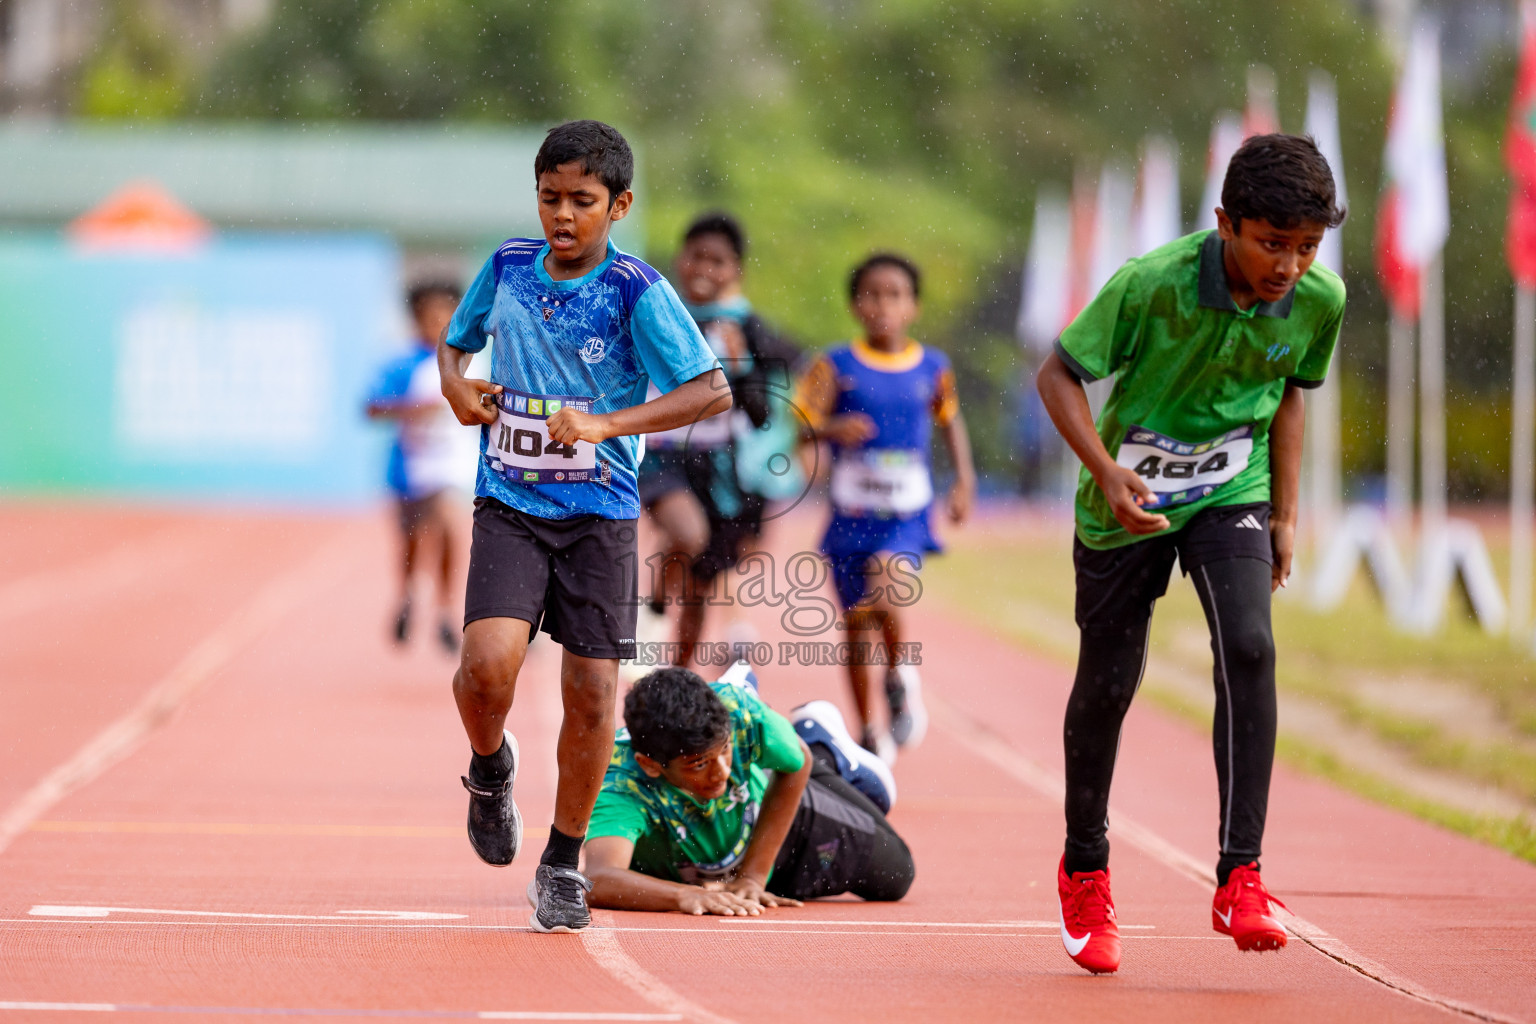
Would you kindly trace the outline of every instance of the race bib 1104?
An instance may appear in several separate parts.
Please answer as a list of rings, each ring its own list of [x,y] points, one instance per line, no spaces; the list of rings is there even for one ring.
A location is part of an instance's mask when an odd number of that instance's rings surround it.
[[[1158,508],[1180,505],[1202,499],[1233,479],[1247,467],[1253,446],[1253,425],[1244,425],[1213,439],[1197,443],[1183,442],[1140,426],[1129,427],[1117,453],[1116,463],[1137,473],[1158,497]]]
[[[568,406],[584,412],[590,410],[591,400],[587,397],[535,395],[507,389],[497,396],[498,419],[487,427],[488,434],[485,456],[491,468],[502,474],[510,482],[525,484],[567,483],[587,481],[593,478],[596,467],[596,446],[589,442],[578,441],[570,445],[557,443],[549,437],[546,422],[549,416]]]

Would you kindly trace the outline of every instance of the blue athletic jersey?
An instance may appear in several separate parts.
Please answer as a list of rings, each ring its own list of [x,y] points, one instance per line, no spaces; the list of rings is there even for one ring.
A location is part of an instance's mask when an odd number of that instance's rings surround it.
[[[383,367],[368,398],[368,404],[398,401],[405,397],[416,369],[425,360],[432,357],[431,349],[416,346],[410,353],[396,357]],[[395,422],[386,470],[386,484],[392,493],[401,498],[413,497],[407,475],[399,423]]]
[[[652,268],[609,243],[606,260],[583,278],[554,282],[543,266],[548,247],[543,239],[510,239],[486,262],[467,292],[447,329],[447,344],[474,353],[492,341],[491,380],[524,397],[519,413],[539,402],[526,396],[555,396],[561,404],[587,404],[592,412],[605,413],[642,403],[652,381],[663,394],[719,365],[673,288]],[[483,430],[476,493],[532,515],[555,520],[590,515],[613,519],[638,519],[640,508],[635,479],[642,443],[638,436],[614,437],[596,446],[596,468],[589,479],[553,483],[545,474],[508,472],[486,454],[490,430]]]
[[[902,449],[918,453],[923,460],[928,458],[934,422],[947,423],[955,414],[953,375],[945,353],[913,343],[902,353],[886,353],[873,349],[861,341],[829,350],[823,357],[830,364],[836,383],[837,396],[829,415],[861,413],[871,418],[876,428],[875,436],[859,448]],[[834,459],[845,457],[849,452],[834,443]]]

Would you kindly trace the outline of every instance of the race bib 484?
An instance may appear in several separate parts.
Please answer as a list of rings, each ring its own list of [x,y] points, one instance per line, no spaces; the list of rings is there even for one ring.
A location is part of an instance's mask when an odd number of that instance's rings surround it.
[[[491,467],[511,482],[526,484],[582,482],[592,479],[596,468],[596,447],[589,442],[578,441],[570,445],[556,443],[549,436],[545,420],[566,406],[588,412],[592,401],[587,397],[535,395],[507,389],[497,396],[498,419],[489,426],[485,456]]]
[[[1158,497],[1158,507],[1174,506],[1202,499],[1236,477],[1247,467],[1253,446],[1253,425],[1245,425],[1212,439],[1196,443],[1183,442],[1140,426],[1129,427],[1117,453],[1116,464],[1136,472]]]

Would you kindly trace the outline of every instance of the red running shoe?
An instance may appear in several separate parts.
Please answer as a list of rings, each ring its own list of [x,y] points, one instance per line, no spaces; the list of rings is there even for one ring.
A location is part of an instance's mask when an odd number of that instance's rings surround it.
[[[1212,921],[1215,931],[1232,937],[1242,951],[1278,950],[1286,946],[1287,936],[1284,928],[1271,914],[1271,905],[1286,907],[1281,901],[1267,893],[1255,861],[1233,870],[1226,885],[1216,890],[1212,910]]]
[[[1108,870],[1075,873],[1069,878],[1065,871],[1064,856],[1058,868],[1058,890],[1060,901],[1061,938],[1068,955],[1080,966],[1095,974],[1112,973],[1118,969],[1120,958],[1120,940],[1112,897]]]

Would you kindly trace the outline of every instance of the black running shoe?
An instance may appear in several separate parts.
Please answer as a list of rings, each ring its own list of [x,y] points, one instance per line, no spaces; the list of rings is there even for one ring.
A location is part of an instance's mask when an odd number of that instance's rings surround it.
[[[576,931],[588,927],[592,921],[584,896],[592,889],[592,883],[578,871],[540,863],[527,889],[527,897],[534,910],[529,922],[533,930],[544,933]]]
[[[518,748],[516,738],[508,731],[504,731],[504,742],[512,754],[512,767],[507,779],[499,785],[485,786],[466,776],[461,777],[464,786],[471,794],[467,823],[469,839],[477,855],[484,861],[495,866],[505,866],[511,863],[517,854],[522,839],[522,818],[511,794],[518,764]]]
[[[411,606],[410,598],[406,598],[401,604],[394,625],[393,635],[396,642],[402,644],[408,640],[410,628]]]
[[[454,655],[460,652],[460,638],[459,633],[450,622],[445,619],[439,623],[439,640],[447,654]]]

